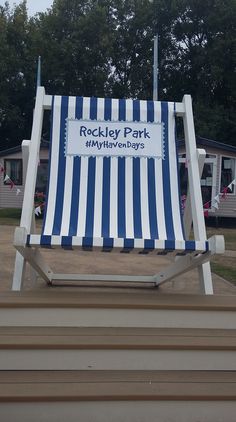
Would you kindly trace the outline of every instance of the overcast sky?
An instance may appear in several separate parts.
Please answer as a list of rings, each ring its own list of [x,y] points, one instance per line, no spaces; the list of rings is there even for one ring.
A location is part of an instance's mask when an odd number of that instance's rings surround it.
[[[48,8],[50,8],[53,2],[53,0],[27,0],[27,2],[28,14],[32,16],[36,13],[45,11]],[[14,6],[12,5],[14,4],[18,4],[22,1],[20,0],[8,0],[10,7]],[[0,0],[0,4],[1,6],[5,4],[5,0]]]

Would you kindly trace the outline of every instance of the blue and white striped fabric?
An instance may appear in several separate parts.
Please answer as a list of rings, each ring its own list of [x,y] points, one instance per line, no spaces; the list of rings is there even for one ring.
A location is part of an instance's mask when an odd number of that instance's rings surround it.
[[[185,241],[182,222],[178,177],[178,164],[175,137],[175,118],[174,103],[132,100],[123,100],[80,97],[67,97],[55,96],[53,100],[49,181],[48,185],[47,204],[44,221],[42,235],[28,235],[28,245],[58,246],[67,247],[74,246],[91,247],[96,246],[107,249],[115,247],[129,250],[135,248],[148,250],[159,249],[178,250],[182,251],[207,250],[208,246],[206,242]],[[164,159],[121,157],[84,157],[64,156],[66,122],[67,118],[99,120],[156,122],[164,122],[164,141],[165,155]]]

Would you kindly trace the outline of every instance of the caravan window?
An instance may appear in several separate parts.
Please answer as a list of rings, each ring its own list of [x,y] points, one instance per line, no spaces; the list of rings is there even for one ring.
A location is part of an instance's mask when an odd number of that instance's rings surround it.
[[[4,184],[6,185],[10,185],[12,181],[15,185],[22,185],[22,159],[5,159],[4,162],[4,169],[5,175],[9,177],[9,178],[5,179]]]
[[[231,188],[227,187],[235,180],[236,176],[236,160],[235,158],[222,156],[221,163],[221,192],[226,188],[228,188],[226,193],[235,193],[235,185],[233,184]]]

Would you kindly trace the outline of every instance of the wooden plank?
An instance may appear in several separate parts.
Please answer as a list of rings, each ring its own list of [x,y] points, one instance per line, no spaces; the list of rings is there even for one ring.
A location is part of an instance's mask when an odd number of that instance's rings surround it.
[[[104,377],[103,371],[79,372],[73,371],[63,379],[63,373],[48,371],[41,373],[31,371],[30,378],[27,372],[21,371],[20,376],[16,383],[11,372],[11,379],[7,379],[7,373],[3,381],[4,373],[0,372],[0,401],[3,402],[72,401],[127,400],[178,400],[187,401],[223,400],[221,401],[236,400],[236,376],[234,371],[229,373],[223,373],[221,379],[221,373],[210,373],[206,371],[202,371],[194,375],[194,371],[163,371],[139,372],[135,374],[128,371],[119,372],[118,378],[113,378],[117,373],[107,371]]]
[[[125,382],[123,381],[132,382],[181,382],[185,383],[194,382],[206,382],[213,383],[215,382],[236,383],[236,371],[209,371],[201,370],[197,371],[193,370],[173,370],[175,371],[167,370],[141,370],[137,371],[131,370],[95,370],[91,371],[67,370],[52,370],[54,371],[46,370],[16,370],[5,370],[0,372],[0,384],[9,383],[39,383],[78,382]]]
[[[150,336],[157,335],[170,337],[171,336],[190,336],[194,335],[196,337],[236,337],[236,329],[219,329],[215,328],[211,329],[199,328],[173,328],[145,327],[73,327],[43,326],[0,326],[0,336],[4,335],[5,336],[40,336],[44,335],[57,336],[72,336],[76,335],[85,336],[95,336],[99,335],[106,336],[116,335],[129,336],[135,336],[139,335],[146,336]]]
[[[25,349],[31,350],[54,349],[58,350],[89,349],[106,350],[104,349],[128,350],[132,349],[139,350],[228,350],[236,350],[236,330],[230,330],[231,335],[227,335],[227,330],[220,330],[221,334],[212,330],[211,335],[208,334],[210,330],[198,329],[198,335],[195,335],[195,330],[176,329],[177,335],[174,329],[170,330],[158,329],[153,328],[144,333],[145,330],[136,328],[132,333],[130,329],[122,328],[114,330],[103,328],[91,329],[71,328],[68,333],[67,328],[61,328],[55,332],[53,327],[47,329],[45,333],[40,326],[40,331],[35,326],[33,334],[31,327],[28,333],[21,328],[20,333],[15,329],[12,333],[12,335],[6,334],[6,330],[0,330],[0,349],[6,349],[10,350]]]
[[[236,311],[236,296],[215,296],[193,295],[181,295],[175,294],[169,295],[159,294],[157,289],[152,288],[148,289],[130,289],[100,288],[78,288],[70,292],[66,291],[58,291],[48,287],[45,291],[29,292],[3,292],[0,297],[0,308],[34,308],[38,307],[43,308],[87,308],[144,309],[198,310],[221,311]]]

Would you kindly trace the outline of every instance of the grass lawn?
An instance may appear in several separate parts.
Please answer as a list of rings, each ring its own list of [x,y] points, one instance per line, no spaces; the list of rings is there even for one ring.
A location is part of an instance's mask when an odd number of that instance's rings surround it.
[[[226,280],[236,285],[236,267],[235,258],[225,257],[224,256],[224,260],[223,264],[217,260],[212,260],[211,263],[211,268],[212,272],[220,276]],[[232,259],[235,262],[231,262]]]
[[[11,225],[15,226],[19,225],[21,213],[21,209],[11,208],[3,208],[5,209],[0,209],[0,225]]]
[[[224,235],[225,239],[226,249],[228,250],[232,250],[236,251],[236,229],[234,228],[214,228],[210,227],[212,228],[207,228],[207,236],[208,238],[212,236],[213,235]]]
[[[0,209],[0,225],[4,225],[17,226],[20,224],[21,210],[22,209],[10,208],[3,208],[5,209]],[[42,221],[42,217],[36,217],[36,225],[37,227],[41,227]]]

